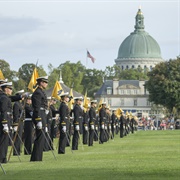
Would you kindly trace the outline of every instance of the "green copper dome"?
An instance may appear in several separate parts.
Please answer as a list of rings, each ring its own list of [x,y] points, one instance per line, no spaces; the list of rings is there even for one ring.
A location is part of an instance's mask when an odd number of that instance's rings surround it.
[[[155,39],[148,34],[148,33],[144,31],[144,17],[141,11],[141,9],[139,9],[136,16],[136,20],[135,29],[122,43],[119,48],[118,54],[118,58],[116,59],[133,58],[158,58],[162,59],[161,56],[161,51],[159,46]]]

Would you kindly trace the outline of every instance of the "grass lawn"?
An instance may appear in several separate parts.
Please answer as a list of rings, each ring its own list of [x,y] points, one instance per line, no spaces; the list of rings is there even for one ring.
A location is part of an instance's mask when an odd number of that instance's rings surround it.
[[[180,130],[168,130],[164,131],[139,131],[136,133],[120,139],[118,134],[115,139],[103,144],[99,144],[95,141],[93,147],[84,146],[84,151],[79,144],[79,149],[72,154],[69,147],[66,148],[66,155],[58,155],[56,150],[55,153],[57,160],[54,159],[52,152],[44,152],[42,162],[29,162],[30,156],[28,155],[21,155],[21,162],[19,162],[18,158],[12,156],[10,162],[6,164],[2,164],[7,174],[5,176],[0,168],[0,180],[34,180],[38,179],[49,180],[65,180],[78,179],[86,180],[91,179],[104,180],[120,180],[124,179],[131,180],[162,179],[176,179],[180,180]],[[57,139],[55,144],[57,146]]]

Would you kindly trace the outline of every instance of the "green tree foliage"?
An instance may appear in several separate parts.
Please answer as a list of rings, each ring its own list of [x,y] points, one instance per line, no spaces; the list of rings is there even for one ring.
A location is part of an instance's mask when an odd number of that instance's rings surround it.
[[[112,66],[107,66],[104,72],[105,72],[105,78],[108,79],[119,78],[120,76],[121,71],[122,71],[120,67],[116,65]]]
[[[120,74],[119,78],[125,80],[146,80],[148,79],[147,72],[147,68],[144,73],[141,69],[126,69],[128,70],[124,70],[120,72]]]
[[[79,60],[77,63],[70,63],[70,61],[66,61],[66,62],[60,65],[59,65],[58,69],[61,69],[62,71],[62,77],[65,84],[70,87],[73,85],[73,89],[81,93],[83,92],[83,85],[81,84],[84,74],[85,68],[81,63]]]
[[[155,67],[152,71],[148,73],[149,80],[147,81],[145,86],[149,92],[149,100],[154,103],[162,105],[167,108],[171,113],[174,107],[176,110],[176,112],[180,112],[180,59],[179,57],[175,60],[170,60],[166,62],[163,62],[155,66]]]
[[[90,69],[86,69],[85,72],[84,76],[82,80],[82,84],[84,88],[84,93],[87,89],[87,94],[89,97],[93,97],[95,92],[97,92],[97,91],[101,86],[103,82],[104,72],[102,70]]]
[[[14,73],[11,72],[9,63],[8,63],[4,60],[0,59],[0,68],[5,78],[9,79],[7,80],[12,80],[13,79],[12,76]]]
[[[24,64],[19,68],[18,73],[19,80],[21,80],[21,78],[24,82],[25,87],[27,87],[29,83],[33,72],[35,67],[35,64],[29,63],[31,64],[26,63],[28,64]],[[44,70],[42,65],[41,64],[38,68],[37,66],[37,69],[39,76],[45,76],[47,75],[45,71],[46,70]]]
[[[49,79],[48,88],[54,87],[56,81],[60,79],[60,68],[58,68],[52,67],[54,66],[50,63],[48,66],[49,74],[48,81]]]

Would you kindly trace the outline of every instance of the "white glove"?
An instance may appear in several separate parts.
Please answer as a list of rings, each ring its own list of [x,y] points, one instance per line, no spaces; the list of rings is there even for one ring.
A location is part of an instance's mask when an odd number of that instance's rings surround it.
[[[80,128],[79,129],[79,125],[75,125],[77,126],[75,128],[78,132]]]
[[[85,126],[85,130],[88,131],[88,126]]]
[[[28,97],[30,93],[28,92],[26,92],[22,94],[21,97],[21,98],[25,97],[26,99]]]
[[[14,126],[14,129],[13,127],[14,132],[17,132],[18,126]]]
[[[38,130],[39,129],[42,129],[42,122],[38,122],[36,126]]]
[[[29,113],[31,117],[33,116],[33,112],[31,112]]]
[[[115,124],[114,126],[114,130],[116,128]]]
[[[65,134],[66,131],[66,125],[65,127],[64,125],[62,129]]]
[[[105,126],[105,130],[107,130],[107,126]]]
[[[91,129],[94,130],[94,125],[91,125]]]
[[[111,130],[111,125],[109,125],[109,129]]]
[[[3,124],[3,131],[6,133],[10,132],[9,131],[8,124]]]
[[[48,127],[45,127],[45,133],[49,132],[48,131]]]
[[[98,130],[98,127],[96,125],[95,129]]]
[[[102,124],[102,129],[104,129],[104,124]]]
[[[46,116],[49,112],[49,110],[45,110],[45,111]]]

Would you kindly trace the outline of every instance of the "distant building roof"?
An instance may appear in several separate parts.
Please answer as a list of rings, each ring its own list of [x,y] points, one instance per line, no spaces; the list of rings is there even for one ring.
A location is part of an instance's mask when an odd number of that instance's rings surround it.
[[[60,84],[64,92],[70,92],[70,89],[72,88],[70,88],[63,83],[61,82]],[[45,91],[47,95],[47,96],[51,96],[52,92],[54,87],[50,88]],[[78,92],[73,90],[73,96],[75,97],[80,96],[84,96],[80,93],[78,93]]]
[[[113,90],[113,80],[106,80],[101,87],[96,93],[96,95],[106,95],[107,93],[107,88],[112,88]],[[136,87],[139,88],[139,80],[119,80],[118,85],[118,87],[125,85],[131,85]]]

